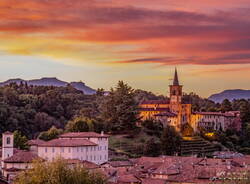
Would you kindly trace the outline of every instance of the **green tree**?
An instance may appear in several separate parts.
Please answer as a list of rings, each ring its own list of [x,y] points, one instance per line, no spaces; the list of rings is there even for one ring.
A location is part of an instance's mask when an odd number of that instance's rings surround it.
[[[61,129],[59,129],[54,126],[52,126],[48,131],[42,132],[40,133],[39,138],[40,139],[47,141],[57,138],[58,138],[59,135],[63,133],[63,130]]]
[[[144,127],[144,131],[149,135],[154,135],[158,137],[160,137],[162,133],[163,129],[163,124],[161,122],[151,119],[146,119],[148,120],[144,120],[141,124],[142,124],[142,127]]]
[[[163,154],[170,155],[174,155],[174,154],[179,152],[180,150],[181,141],[181,137],[176,131],[174,127],[170,126],[166,126],[163,131],[161,138],[161,145]]]
[[[147,141],[145,146],[144,147],[144,155],[148,156],[152,156],[155,157],[160,155],[161,151],[161,146],[159,142],[155,142],[157,141],[153,138],[152,138]]]
[[[17,177],[14,183],[17,184],[106,184],[106,182],[104,176],[99,173],[95,172],[90,172],[86,169],[82,167],[79,165],[73,166],[73,168],[69,167],[65,161],[61,159],[57,159],[57,160],[50,162],[43,162],[38,160],[33,162],[33,169],[27,170],[23,172],[20,173]]]
[[[84,117],[78,117],[74,119],[73,120],[68,122],[66,126],[66,131],[69,132],[87,132],[91,129],[89,128],[92,124],[93,125],[94,120],[89,119]]]
[[[111,89],[111,90],[110,94],[106,97],[100,105],[99,107],[100,111],[100,119],[104,122],[107,129],[110,130],[114,132],[120,132],[133,130],[136,126],[136,122],[138,121],[138,107],[136,102],[134,99],[134,90],[129,86],[122,81],[119,81],[115,89]]]
[[[13,134],[14,134],[14,147],[20,149],[27,150],[29,147],[27,143],[28,143],[28,141],[27,137],[22,135],[20,131],[16,130]]]
[[[227,99],[224,99],[222,103],[221,104],[221,110],[222,112],[231,111],[232,110],[232,106],[231,102]]]

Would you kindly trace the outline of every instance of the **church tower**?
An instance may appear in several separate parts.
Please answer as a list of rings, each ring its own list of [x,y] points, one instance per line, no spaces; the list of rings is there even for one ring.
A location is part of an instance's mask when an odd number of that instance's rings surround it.
[[[2,161],[9,157],[11,157],[13,155],[14,145],[14,137],[13,133],[9,132],[6,132],[2,134]]]
[[[169,86],[170,88],[170,104],[181,104],[182,100],[182,85],[179,85],[179,83],[177,70],[175,67],[175,72],[174,77],[173,84]]]

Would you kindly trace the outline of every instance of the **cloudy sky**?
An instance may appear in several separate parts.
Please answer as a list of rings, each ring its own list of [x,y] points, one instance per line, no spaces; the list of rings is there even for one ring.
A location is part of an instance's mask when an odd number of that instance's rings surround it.
[[[116,84],[118,80],[124,80],[135,88],[139,88],[152,91],[158,94],[167,94],[175,67],[178,68],[180,80],[186,92],[194,92],[205,97],[213,93],[228,89],[250,89],[250,0],[204,0],[200,1],[194,0],[0,0],[0,81],[10,78],[20,78],[29,79],[43,77],[55,77],[68,81],[83,81],[88,85],[94,88],[101,87],[107,89]]]

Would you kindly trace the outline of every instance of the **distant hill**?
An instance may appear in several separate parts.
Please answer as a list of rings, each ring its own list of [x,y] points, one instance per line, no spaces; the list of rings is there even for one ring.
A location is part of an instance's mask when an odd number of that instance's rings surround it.
[[[219,102],[219,103],[223,101],[225,99],[227,99],[231,101],[235,99],[250,99],[250,90],[237,89],[234,89],[230,90],[226,90],[220,93],[214,94],[209,97],[209,99],[214,101],[215,102]]]
[[[54,77],[48,78],[50,77],[43,77],[45,78],[29,80],[24,80],[19,78],[15,79],[10,79],[6,81],[2,82],[0,82],[0,86],[8,85],[9,84],[14,82],[15,83],[20,84],[21,82],[25,83],[26,81],[28,85],[41,86],[49,86],[64,87],[68,85],[69,84],[75,88],[83,92],[85,93],[83,94],[87,94],[91,95],[96,93],[96,90],[93,89],[88,86],[84,85],[86,84],[82,82],[73,82],[67,83],[69,82],[62,81]]]

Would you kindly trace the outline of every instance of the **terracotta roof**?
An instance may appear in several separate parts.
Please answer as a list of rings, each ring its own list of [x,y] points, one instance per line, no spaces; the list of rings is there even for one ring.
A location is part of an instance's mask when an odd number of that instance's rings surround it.
[[[62,139],[58,138],[60,139],[54,139],[50,141],[42,143],[43,144],[39,144],[39,147],[70,147],[87,146],[94,146],[98,145],[86,139]]]
[[[133,163],[130,161],[111,161],[109,162],[112,167],[120,167],[133,166]]]
[[[3,161],[6,163],[31,163],[34,159],[38,159],[39,158],[38,155],[35,154],[29,151],[19,151],[19,152],[8,158]]]
[[[100,168],[100,166],[92,162],[91,162],[84,160],[84,161],[77,159],[68,159],[65,161],[69,164],[79,164],[83,166],[87,169],[93,169]]]
[[[196,112],[193,114],[207,115],[211,115],[224,116],[224,113],[220,112]]]
[[[20,169],[12,167],[13,168],[8,168],[4,169],[5,171],[10,172],[15,172],[22,171],[22,169]]]
[[[169,108],[140,108],[137,110],[142,111],[158,111],[163,112],[161,111],[165,112],[169,111]]]
[[[65,133],[61,135],[60,134],[60,138],[105,138],[109,137],[109,136],[105,134],[101,135],[103,134],[99,134],[95,132],[68,132],[70,133]]]
[[[128,174],[124,175],[120,175],[118,178],[118,184],[119,182],[122,183],[130,183],[128,184],[133,183],[137,183],[141,181],[142,180],[140,180],[132,174]]]
[[[142,184],[166,184],[167,183],[166,180],[158,179],[153,179],[147,178],[142,180]]]
[[[146,101],[143,101],[139,104],[169,104],[169,100],[144,100]]]
[[[40,139],[32,139],[34,140],[29,140],[28,143],[30,145],[39,145],[43,143],[44,143],[46,142]]]

